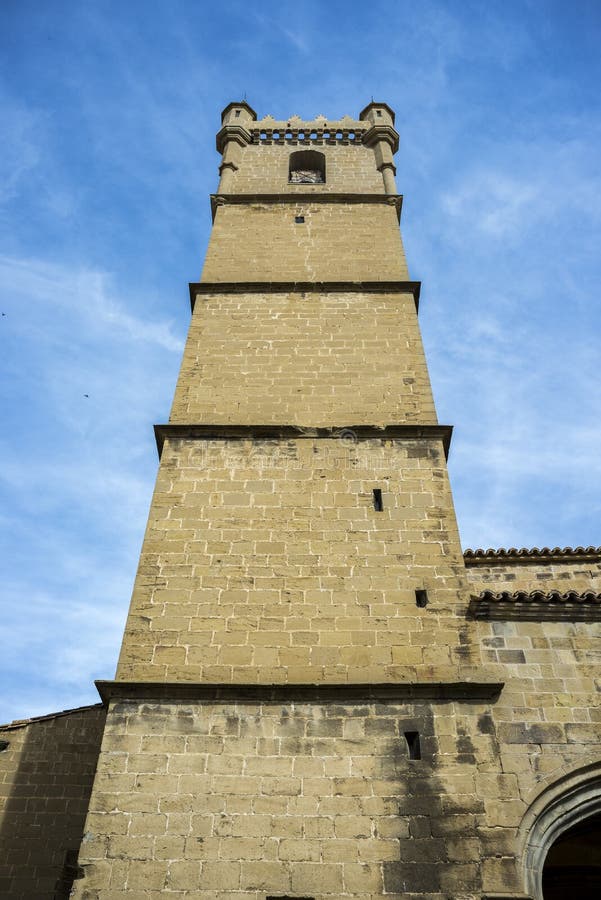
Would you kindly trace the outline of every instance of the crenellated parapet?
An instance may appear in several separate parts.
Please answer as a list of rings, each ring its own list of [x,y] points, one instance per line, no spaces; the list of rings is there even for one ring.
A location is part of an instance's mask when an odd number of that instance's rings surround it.
[[[346,115],[339,119],[333,120],[320,115],[311,120],[304,120],[295,115],[286,120],[275,120],[272,116],[268,115],[256,122],[250,130],[252,143],[312,146],[361,143],[365,134],[370,130],[367,123],[352,118]]]

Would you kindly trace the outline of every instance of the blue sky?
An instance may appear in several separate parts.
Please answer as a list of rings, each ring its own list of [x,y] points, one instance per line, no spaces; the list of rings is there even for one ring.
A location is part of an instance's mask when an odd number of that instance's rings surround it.
[[[0,391],[4,423],[0,437],[0,487],[2,616],[0,722],[96,701],[93,678],[112,678],[157,466],[152,423],[166,421],[189,319],[187,282],[198,280],[210,226],[208,194],[216,188],[218,159],[213,145],[221,108],[245,94],[260,116],[354,116],[373,96],[395,107],[401,139],[397,180],[405,199],[402,228],[412,277],[423,280],[421,321],[440,420],[456,427],[449,465],[464,547],[601,544],[599,237],[601,230],[601,4],[594,2],[427,0],[208,2],[185,0],[4,0],[0,5],[0,108],[4,139],[0,162]]]

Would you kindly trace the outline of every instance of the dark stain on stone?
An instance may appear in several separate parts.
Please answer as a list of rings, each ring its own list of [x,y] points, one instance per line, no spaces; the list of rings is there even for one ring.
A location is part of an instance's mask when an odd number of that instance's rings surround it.
[[[494,722],[492,716],[489,712],[487,712],[480,715],[477,722],[478,728],[481,734],[486,734],[495,735],[495,729]]]
[[[475,748],[470,736],[466,731],[462,724],[457,723],[457,752],[456,759],[459,764],[465,764],[476,765]]]

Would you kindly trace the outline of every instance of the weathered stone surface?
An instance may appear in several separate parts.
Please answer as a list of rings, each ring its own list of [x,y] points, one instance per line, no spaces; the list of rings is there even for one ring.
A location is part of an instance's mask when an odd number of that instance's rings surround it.
[[[52,900],[67,897],[75,868],[96,767],[106,712],[99,705],[27,721],[0,730],[0,739],[9,744],[0,754],[0,895],[11,900]],[[86,835],[87,849],[96,859],[116,855],[104,832],[95,838]],[[152,848],[138,845],[133,848],[134,855],[147,857]],[[107,773],[113,769],[114,758],[107,756]],[[106,784],[106,791],[111,791],[110,780]],[[106,804],[112,805],[107,792]],[[121,789],[128,789],[127,784],[121,784]]]
[[[407,723],[429,735],[436,731],[436,719],[442,720],[446,705],[361,702],[326,705],[297,702],[287,705],[272,701],[267,703],[158,703],[150,706],[135,702],[114,704],[123,733],[145,722],[140,744],[169,745],[184,712],[194,739],[194,759],[202,759],[198,774],[188,772],[189,751],[175,742],[165,761],[168,772],[181,772],[158,783],[144,775],[155,755],[152,750],[130,754],[127,769],[135,774],[134,782],[97,781],[89,824],[94,856],[86,856],[88,843],[81,848],[83,865],[112,864],[118,859],[133,862],[145,857],[156,861],[152,877],[157,891],[163,877],[166,889],[188,892],[211,890],[273,893],[302,892],[321,895],[404,890],[399,886],[411,876],[414,892],[438,890],[442,860],[448,872],[461,865],[479,844],[475,820],[443,808],[443,798],[459,789],[467,777],[451,758],[444,760],[436,754],[412,761],[402,732]],[[111,727],[112,707],[98,770],[123,743],[121,734]],[[468,702],[457,705],[455,723],[482,713]],[[242,774],[222,775],[216,760],[240,761]],[[362,725],[346,738],[338,726],[341,720]],[[286,744],[291,721],[304,740]],[[213,733],[222,735],[221,753],[214,757]],[[170,848],[179,860],[164,866]],[[98,833],[109,837],[106,845],[95,840]],[[375,731],[366,726],[374,721],[383,726]],[[266,748],[265,733],[272,735]]]

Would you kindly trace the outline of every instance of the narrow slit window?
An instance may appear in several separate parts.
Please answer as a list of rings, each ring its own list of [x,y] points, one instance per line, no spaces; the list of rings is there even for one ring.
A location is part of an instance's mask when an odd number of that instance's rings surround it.
[[[408,731],[404,733],[409,755],[409,759],[413,760],[417,760],[421,759],[421,755],[420,736],[418,731]]]
[[[373,500],[374,510],[379,512],[383,511],[383,505],[382,490],[378,488],[373,488]]]
[[[423,589],[419,589],[415,591],[416,606],[419,608],[425,608],[428,604],[428,598],[427,591]]]

